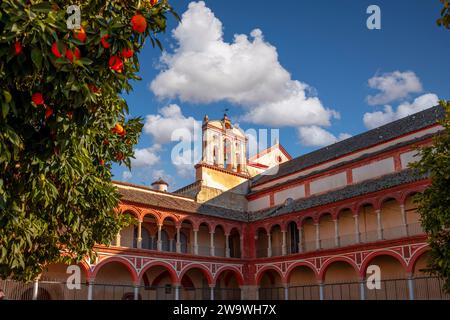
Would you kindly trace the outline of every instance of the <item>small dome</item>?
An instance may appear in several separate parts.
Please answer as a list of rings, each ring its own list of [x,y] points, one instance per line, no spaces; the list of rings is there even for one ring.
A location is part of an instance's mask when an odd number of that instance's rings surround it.
[[[167,192],[169,184],[161,178],[160,178],[151,184],[154,190],[160,191]]]

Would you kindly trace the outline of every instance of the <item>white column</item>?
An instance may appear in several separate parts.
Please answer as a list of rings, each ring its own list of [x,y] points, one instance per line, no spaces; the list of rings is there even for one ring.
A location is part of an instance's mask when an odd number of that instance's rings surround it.
[[[404,229],[404,232],[405,236],[409,236],[407,220],[405,206],[406,205],[402,204],[400,206],[402,220],[402,224]]]
[[[287,283],[284,287],[284,297],[285,299],[283,300],[289,300],[289,287]]]
[[[365,281],[366,280],[362,279],[360,281],[360,300],[365,300]]]
[[[176,229],[177,234],[176,245],[176,251],[177,253],[181,253],[181,245],[180,232],[181,226],[177,226]]]
[[[298,247],[298,252],[301,253],[303,252],[303,228],[301,225],[298,229],[299,236]]]
[[[200,254],[198,252],[198,230],[193,229],[195,230],[193,230],[194,234],[194,254],[196,255]]]
[[[119,247],[121,246],[121,236],[120,231],[119,231],[116,236],[116,246]]]
[[[356,243],[360,243],[361,241],[359,226],[359,216],[357,215],[352,216],[354,217],[355,229],[355,239]]]
[[[320,282],[319,285],[319,294],[320,300],[324,300],[324,286],[323,282]]]
[[[157,249],[158,251],[162,251],[162,225],[158,224],[158,230],[157,237],[158,235],[157,242]]]
[[[134,300],[139,300],[139,285],[135,285],[134,290]]]
[[[340,246],[339,228],[339,223],[338,219],[335,219],[334,221],[335,237],[335,246],[338,247]]]
[[[286,230],[282,230],[281,233],[282,231],[282,254],[284,257],[287,253],[286,236],[286,232],[287,234]]]
[[[409,300],[415,300],[414,285],[414,281],[411,273],[410,275],[409,273],[408,278],[408,284]]]
[[[316,231],[316,250],[320,250],[320,228],[319,223],[315,223]]]
[[[226,237],[225,240],[225,255],[228,259],[230,257],[230,253],[229,240],[229,234],[226,234],[225,237]]]
[[[93,295],[94,285],[94,281],[92,280],[88,282],[88,300],[93,300]]]
[[[137,239],[137,248],[140,249],[142,248],[142,221],[140,221],[138,222]]]
[[[383,238],[383,231],[381,217],[381,210],[379,209],[376,210],[377,220],[377,232],[378,240],[382,240]]]
[[[171,252],[173,249],[173,245],[174,239],[169,239],[169,251]]]
[[[215,251],[214,240],[214,236],[215,232],[213,231],[211,232],[210,233],[210,256],[215,256]]]
[[[33,285],[33,289],[32,300],[37,300],[38,298],[39,283],[39,279],[35,279]]]
[[[178,284],[176,284],[174,290],[175,288],[175,300],[180,300],[180,294],[179,296],[180,290],[180,285]]]
[[[268,244],[267,255],[268,257],[272,257],[272,249],[271,236],[270,231],[267,235],[268,239]]]
[[[211,285],[210,288],[210,300],[212,300],[213,302],[214,298],[214,285]]]

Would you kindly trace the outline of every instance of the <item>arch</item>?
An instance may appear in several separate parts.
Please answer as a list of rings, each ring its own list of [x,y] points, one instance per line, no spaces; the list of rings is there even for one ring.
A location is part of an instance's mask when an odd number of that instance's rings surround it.
[[[282,223],[277,222],[271,225],[270,226],[269,230],[271,231],[269,232],[272,232],[274,228],[279,227],[281,231],[282,229]]]
[[[343,257],[340,257],[332,258],[326,261],[321,267],[320,271],[318,275],[318,280],[320,281],[324,281],[325,279],[325,275],[328,268],[334,263],[339,262],[343,262],[348,264],[352,266],[355,271],[357,275],[360,275],[360,270],[354,261],[347,257],[341,256]]]
[[[267,266],[266,266],[259,270],[256,277],[256,284],[259,285],[262,278],[265,272],[270,271],[274,271],[279,275],[282,282],[284,283],[286,282],[282,273],[281,270],[280,270],[274,266],[269,266],[271,265]]]
[[[410,259],[409,263],[406,269],[406,272],[409,273],[413,273],[417,262],[421,257],[431,251],[431,248],[427,245],[425,245],[425,246],[416,251]]]
[[[199,228],[203,225],[204,225],[208,228],[208,232],[211,232],[213,229],[211,224],[206,220],[200,220],[198,224],[198,228]]]
[[[141,216],[139,212],[134,209],[128,207],[122,211],[121,214],[129,214],[135,217],[136,219],[141,220]]]
[[[355,211],[355,207],[353,206],[342,206],[344,207],[340,207],[337,211],[336,209],[336,215],[335,213],[334,219],[339,219],[342,213],[348,210],[349,211],[353,214],[351,215],[354,216],[356,212]]]
[[[297,262],[288,267],[287,271],[286,272],[286,280],[289,284],[290,280],[290,278],[294,270],[299,267],[305,267],[311,270],[314,274],[317,280],[318,276],[318,274],[316,269],[314,265],[312,263],[305,261],[301,261],[303,262]]]
[[[162,223],[161,217],[159,213],[153,210],[150,210],[142,212],[141,216],[142,222],[146,216],[149,216],[155,219],[157,225]]]
[[[355,215],[359,215],[360,212],[363,207],[370,206],[374,208],[374,211],[377,207],[377,204],[375,200],[371,199],[364,199],[364,200],[357,204],[356,209],[354,213]]]
[[[366,275],[366,270],[370,263],[373,259],[379,256],[390,256],[397,260],[403,267],[406,273],[407,267],[406,263],[399,254],[393,251],[383,250],[380,251],[373,252],[367,256],[366,257],[363,261],[360,268],[360,275],[363,279]]]
[[[190,264],[183,269],[179,276],[179,283],[182,280],[184,275],[189,271],[195,269],[197,269],[201,271],[205,277],[209,285],[215,284],[214,283],[214,279],[212,275],[209,270],[205,266],[200,264],[194,263],[195,264]]]
[[[395,200],[399,205],[402,203],[400,197],[396,194],[388,194],[390,195],[386,195],[378,199],[377,204],[378,204],[377,209],[380,209],[384,203],[391,200]]]
[[[178,278],[175,270],[171,264],[161,261],[155,261],[147,264],[143,267],[139,274],[138,279],[139,283],[142,281],[143,277],[148,270],[152,268],[157,266],[164,267],[169,273],[172,283],[177,283]]]
[[[96,277],[101,268],[107,264],[110,263],[116,262],[121,264],[126,267],[127,270],[129,271],[133,281],[138,284],[138,276],[136,271],[134,267],[129,261],[124,258],[120,257],[110,257],[101,261],[99,264],[95,265],[94,270],[93,269],[91,280],[95,280]]]
[[[217,270],[213,283],[215,284],[220,277],[223,273],[229,271],[233,273],[236,277],[239,286],[242,286],[244,283],[244,279],[240,271],[236,268],[229,266],[224,266]]]
[[[319,212],[317,215],[317,220],[320,224],[320,221],[324,216],[329,215],[333,218],[331,219],[335,219],[335,215],[333,210],[324,210],[326,211]]]
[[[166,214],[161,217],[161,224],[164,224],[167,220],[171,220],[176,226],[179,222],[179,218],[176,215],[170,214]]]

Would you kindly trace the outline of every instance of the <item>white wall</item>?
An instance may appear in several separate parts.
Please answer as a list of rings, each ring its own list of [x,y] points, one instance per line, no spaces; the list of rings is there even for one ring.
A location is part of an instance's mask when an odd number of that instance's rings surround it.
[[[356,183],[366,180],[384,175],[395,171],[394,159],[393,157],[371,163],[370,164],[359,167],[352,170],[353,176],[353,182]]]
[[[287,198],[297,199],[305,197],[305,189],[304,185],[300,185],[287,189],[283,190],[279,192],[276,192],[274,196],[274,200],[276,205],[282,204]]]
[[[344,186],[348,183],[347,182],[346,172],[341,172],[341,173],[326,177],[315,180],[310,183],[310,189],[311,195],[339,188]]]

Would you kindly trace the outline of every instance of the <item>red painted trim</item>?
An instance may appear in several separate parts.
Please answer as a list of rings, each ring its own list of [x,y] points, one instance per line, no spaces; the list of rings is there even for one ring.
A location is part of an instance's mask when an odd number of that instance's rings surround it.
[[[329,267],[330,266],[334,263],[339,262],[343,262],[348,264],[354,269],[357,276],[361,275],[360,274],[360,271],[357,265],[349,258],[344,256],[340,256],[338,257],[334,257],[326,261],[321,267],[320,272],[317,279],[319,281],[324,281],[326,272]]]
[[[180,282],[182,281],[183,277],[187,272],[191,270],[196,269],[202,272],[206,279],[209,285],[213,285],[214,283],[214,279],[212,275],[208,269],[204,266],[200,264],[194,263],[193,264],[189,264],[188,267],[183,270],[179,276]]]
[[[379,251],[375,251],[371,253],[367,256],[364,259],[361,265],[360,271],[360,275],[361,277],[365,277],[367,268],[369,266],[373,259],[379,256],[390,256],[396,259],[403,267],[406,274],[407,266],[407,265],[403,259],[403,257],[399,254],[395,252],[387,250],[381,250]]]
[[[353,173],[351,169],[347,169],[346,172],[347,181],[347,185],[349,185],[353,184]]]
[[[165,268],[165,269],[169,274],[171,278],[172,283],[177,283],[178,278],[176,272],[173,267],[169,264],[162,261],[156,261],[145,265],[140,272],[139,275],[138,281],[141,282],[142,278],[149,269],[159,266]]]
[[[97,277],[98,273],[102,268],[104,266],[107,264],[116,262],[121,264],[126,267],[129,272],[133,282],[138,285],[138,276],[136,271],[134,267],[128,260],[123,257],[119,256],[114,256],[116,257],[110,257],[106,258],[96,265],[95,266],[94,270],[93,270],[91,279],[95,281],[96,276]]]
[[[289,159],[287,160],[292,160],[292,157],[281,144],[277,143],[279,144],[275,144],[268,148],[249,158],[249,161],[253,161],[262,157],[262,156],[267,154],[271,152],[276,149],[278,149]]]
[[[213,283],[217,283],[217,281],[221,276],[223,273],[228,271],[232,273],[235,276],[238,283],[241,287],[244,283],[244,279],[239,270],[229,266],[225,266],[216,271],[216,275]]]

